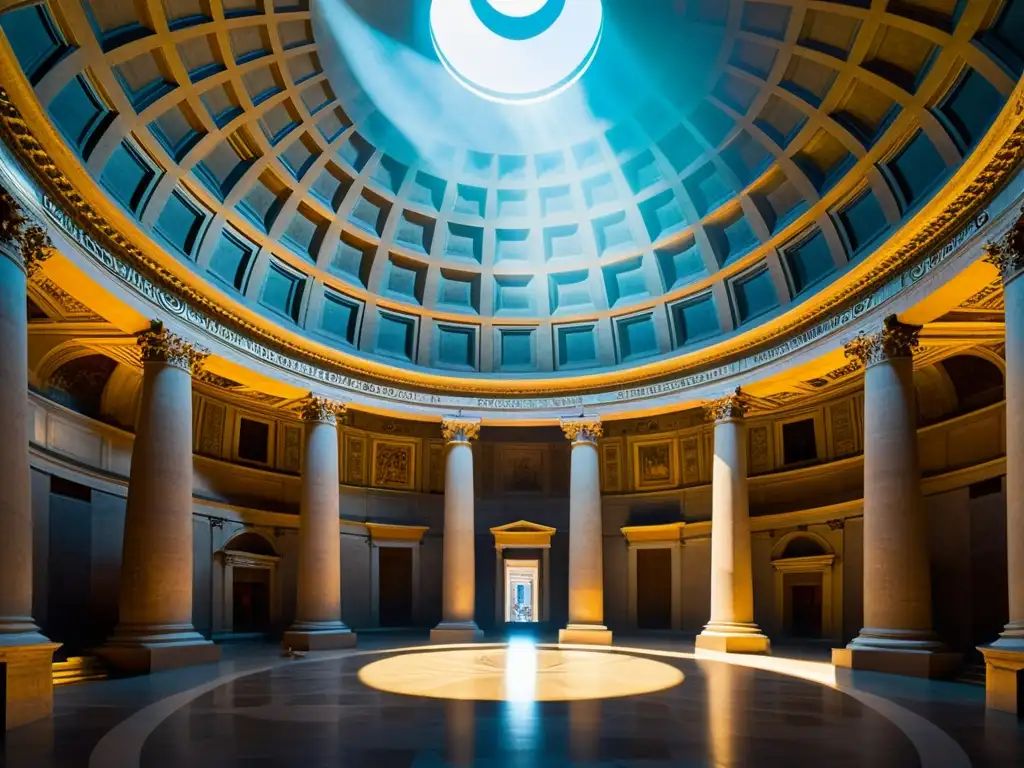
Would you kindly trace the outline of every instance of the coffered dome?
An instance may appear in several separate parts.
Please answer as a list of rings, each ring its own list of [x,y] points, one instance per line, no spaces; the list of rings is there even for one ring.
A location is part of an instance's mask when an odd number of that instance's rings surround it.
[[[164,0],[159,4],[112,0],[53,0],[0,14],[0,25],[36,99],[69,153],[56,161],[87,197],[103,195],[137,230],[139,243],[159,264],[225,309],[354,365],[368,361],[414,372],[513,380],[677,360],[770,327],[779,333],[854,295],[851,288],[970,156],[1011,95],[1024,65],[1024,1],[910,0],[886,3],[737,0],[331,0]]]

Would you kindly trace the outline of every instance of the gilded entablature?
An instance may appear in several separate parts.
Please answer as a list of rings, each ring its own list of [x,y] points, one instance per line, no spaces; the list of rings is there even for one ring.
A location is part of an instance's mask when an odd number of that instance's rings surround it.
[[[466,418],[461,417],[445,417],[442,421],[442,434],[446,442],[451,443],[466,443],[478,437],[481,425],[480,419],[474,419]]]
[[[1004,283],[1009,281],[1018,276],[1024,271],[1024,208],[1021,216],[1004,236],[998,240],[985,244],[985,250],[987,255],[986,260],[994,265],[1000,270]]]
[[[574,444],[583,442],[596,444],[603,434],[603,428],[600,419],[587,417],[581,417],[572,419],[561,419],[561,427],[566,437]]]
[[[709,402],[704,405],[705,414],[707,419],[713,421],[721,421],[744,418],[751,409],[750,397],[738,386],[734,392],[721,398]]]
[[[43,226],[32,221],[13,197],[0,186],[0,244],[16,246],[21,256],[27,276],[31,278],[38,272],[42,264],[51,254],[53,246]]]
[[[160,321],[153,321],[150,329],[137,337],[142,362],[160,362],[177,367],[194,375],[198,372],[209,353],[204,349],[167,330]]]
[[[345,412],[345,406],[326,397],[311,393],[301,401],[301,416],[304,421],[314,423],[322,423],[336,426],[338,416]]]
[[[887,360],[910,357],[920,348],[919,335],[922,327],[901,323],[894,314],[885,318],[882,329],[872,334],[862,332],[845,346],[845,354],[847,358],[857,361],[865,367]]]

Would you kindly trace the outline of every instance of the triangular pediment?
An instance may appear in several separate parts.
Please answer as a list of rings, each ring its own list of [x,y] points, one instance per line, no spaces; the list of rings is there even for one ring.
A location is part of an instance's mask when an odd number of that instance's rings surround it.
[[[514,522],[499,526],[490,528],[491,534],[508,533],[535,533],[554,534],[557,530],[556,528],[523,520]]]

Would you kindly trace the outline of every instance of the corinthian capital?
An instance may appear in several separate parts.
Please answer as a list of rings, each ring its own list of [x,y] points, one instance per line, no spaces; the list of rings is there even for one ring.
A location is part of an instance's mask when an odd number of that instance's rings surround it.
[[[577,418],[561,418],[561,427],[566,437],[573,443],[587,443],[596,444],[603,435],[603,427],[598,417],[581,417]]]
[[[197,373],[208,354],[208,351],[166,330],[161,322],[153,321],[150,329],[138,336],[138,344],[141,350],[141,358],[143,362],[162,362],[182,369],[193,375]]]
[[[1024,271],[1024,208],[1022,214],[1008,232],[1000,239],[987,243],[984,247],[986,254],[986,261],[996,266],[1000,271],[1005,285]]]
[[[707,402],[703,406],[706,418],[711,421],[723,421],[744,418],[750,409],[750,403],[748,395],[738,386],[735,391],[721,398]]]
[[[865,367],[888,360],[911,357],[919,345],[919,334],[922,327],[901,323],[895,314],[884,319],[882,330],[870,334],[862,332],[845,346],[845,356],[858,362]]]
[[[43,261],[50,257],[53,246],[44,228],[27,217],[19,204],[7,191],[0,187],[0,243],[15,247],[20,255],[27,275],[30,279],[38,272]]]
[[[481,425],[480,419],[468,418],[457,416],[445,417],[442,420],[442,435],[447,443],[467,443],[478,437]]]
[[[346,406],[330,399],[310,393],[306,398],[301,401],[301,416],[304,421],[314,423],[322,423],[336,426],[338,416],[344,413]]]

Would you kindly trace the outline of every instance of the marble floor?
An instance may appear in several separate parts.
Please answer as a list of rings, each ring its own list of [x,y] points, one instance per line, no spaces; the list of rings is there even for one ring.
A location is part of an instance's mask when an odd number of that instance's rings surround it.
[[[611,651],[553,646],[515,637],[510,643],[455,647],[425,646],[421,637],[363,635],[358,649],[293,660],[281,658],[270,645],[227,646],[221,664],[144,677],[83,684],[56,690],[54,719],[8,733],[0,765],[23,768],[318,767],[426,768],[436,766],[742,766],[810,765],[885,768],[889,766],[1024,766],[1024,724],[1012,716],[985,712],[981,687],[868,674],[837,676],[822,650],[777,649],[773,658],[694,656],[692,642],[668,637],[624,640]]]

